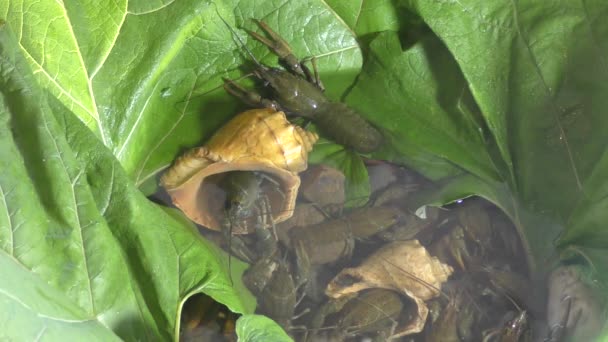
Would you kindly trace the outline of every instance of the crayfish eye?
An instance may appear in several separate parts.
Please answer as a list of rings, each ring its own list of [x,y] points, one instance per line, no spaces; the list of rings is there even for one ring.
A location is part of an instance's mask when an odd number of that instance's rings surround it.
[[[230,212],[234,205],[234,203],[230,201],[226,201],[224,204],[224,209],[226,212]]]
[[[251,209],[239,202],[235,202],[237,203],[233,203],[228,211],[229,214],[232,218],[241,220],[249,217],[251,213]]]

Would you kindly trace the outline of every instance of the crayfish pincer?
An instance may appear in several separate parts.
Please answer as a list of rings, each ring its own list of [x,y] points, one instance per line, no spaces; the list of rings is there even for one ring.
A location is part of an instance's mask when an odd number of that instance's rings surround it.
[[[248,31],[251,36],[265,45],[276,54],[289,71],[278,68],[269,67],[259,62],[251,52],[241,43],[257,66],[253,74],[264,82],[272,90],[272,99],[267,99],[254,92],[247,90],[230,80],[225,79],[224,87],[229,92],[252,106],[261,107],[267,107],[283,111],[291,115],[299,116],[309,120],[316,124],[321,133],[336,142],[361,153],[368,153],[376,150],[380,147],[384,140],[380,131],[351,108],[342,103],[329,100],[324,93],[324,89],[316,69],[316,65],[313,58],[312,62],[314,74],[301,62],[296,58],[288,44],[264,22],[256,21],[261,28],[267,33],[270,38],[266,38],[255,32]]]

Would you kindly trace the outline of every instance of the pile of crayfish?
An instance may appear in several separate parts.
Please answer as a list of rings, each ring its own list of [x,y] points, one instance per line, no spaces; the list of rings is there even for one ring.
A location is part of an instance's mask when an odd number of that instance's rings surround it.
[[[443,208],[425,207],[416,213],[409,200],[418,191],[430,185],[421,177],[406,169],[387,164],[370,166],[370,176],[382,171],[385,184],[373,185],[376,189],[367,204],[358,208],[345,208],[344,195],[326,196],[327,191],[343,195],[343,178],[338,171],[324,166],[312,167],[302,174],[303,184],[292,218],[274,226],[262,212],[253,234],[233,236],[230,244],[221,234],[205,230],[205,235],[251,265],[242,279],[258,300],[257,312],[274,319],[297,341],[329,341],[358,340],[368,336],[371,340],[470,341],[524,341],[531,337],[534,302],[528,270],[525,250],[514,227],[499,209],[479,198],[474,198]]]

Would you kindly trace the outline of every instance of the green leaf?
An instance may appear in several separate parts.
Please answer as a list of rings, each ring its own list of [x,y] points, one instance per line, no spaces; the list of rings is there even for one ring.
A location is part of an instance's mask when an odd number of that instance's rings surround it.
[[[267,341],[286,342],[290,342],[294,341],[284,332],[284,330],[273,321],[267,317],[262,315],[243,315],[237,320],[236,331],[240,341],[247,342],[263,342]]]
[[[98,105],[91,80],[99,70],[110,53],[126,14],[126,1],[104,1],[95,2],[68,1],[64,2],[42,1],[9,1],[1,5],[0,12],[19,39],[19,46],[23,52],[39,82],[48,89],[68,107],[73,110],[88,127],[95,132],[106,142],[109,138],[104,128],[102,115]]]
[[[569,220],[569,229],[562,236],[560,240],[560,245],[578,244],[593,247],[603,247],[608,246],[608,235],[604,229],[598,229],[598,227],[603,227],[606,218],[608,193],[608,183],[605,178],[608,173],[608,153],[605,151],[594,168],[590,175],[585,181],[583,191],[584,195],[577,204],[573,210]]]
[[[346,99],[347,103],[358,109],[363,113],[371,113],[369,119],[378,126],[383,128],[389,141],[384,151],[377,154],[378,158],[405,162],[435,179],[441,178],[461,172],[456,166],[475,174],[484,179],[495,180],[499,177],[486,148],[480,125],[467,106],[469,94],[466,82],[450,54],[434,36],[428,36],[403,53],[397,33],[393,32],[384,32],[371,42],[368,59],[355,87]]]
[[[145,198],[134,186],[111,153],[79,119],[59,101],[39,88],[19,48],[5,26],[0,31],[0,166],[3,171],[0,178],[0,263],[5,264],[0,290],[3,296],[0,312],[13,314],[3,330],[10,338],[21,340],[38,334],[59,337],[57,330],[65,328],[68,333],[80,337],[95,334],[100,337],[117,335],[125,340],[172,340],[177,333],[181,304],[191,293],[202,292],[227,305],[235,312],[248,313],[253,311],[254,300],[237,278],[235,287],[231,286],[225,270],[226,256],[201,237],[191,224],[176,218]],[[32,287],[23,287],[27,281]]]
[[[600,94],[605,93],[608,70],[605,58],[607,50],[598,43],[597,34],[607,28],[589,15],[596,15],[606,8],[598,2],[578,3],[567,1],[541,5],[533,1],[506,3],[499,1],[480,3],[468,2],[455,3],[437,12],[437,6],[413,2],[408,3],[422,15],[433,12],[426,22],[444,41],[461,67],[479,106],[506,162],[513,174],[514,184],[526,202],[537,202],[540,210],[551,210],[553,215],[560,215],[562,219],[568,217],[572,204],[582,192],[582,184],[603,152],[606,145],[601,133],[606,125],[605,116],[600,115],[606,101]],[[555,191],[557,183],[561,192],[571,196],[546,196]],[[504,19],[500,24],[492,22],[489,15],[495,20]],[[464,36],[467,40],[466,48],[462,43]],[[562,172],[546,172],[558,169]]]
[[[396,32],[399,28],[399,23],[398,10],[390,0],[365,1],[363,0],[354,1],[332,0],[326,0],[328,6],[354,31],[357,36],[362,36],[371,33],[391,30]]]
[[[343,146],[332,143],[324,139],[320,139],[309,156],[310,163],[317,164],[324,164],[335,168],[341,171],[345,177],[345,207],[357,207],[363,205],[368,201],[371,190],[367,170],[360,155],[352,150],[345,149]]]
[[[121,341],[116,335],[99,321],[92,319],[78,306],[62,292],[50,285],[41,278],[35,275],[18,263],[5,253],[0,253],[0,264],[4,277],[0,285],[0,318],[3,322],[0,339],[7,340],[79,340],[85,338],[90,341]]]

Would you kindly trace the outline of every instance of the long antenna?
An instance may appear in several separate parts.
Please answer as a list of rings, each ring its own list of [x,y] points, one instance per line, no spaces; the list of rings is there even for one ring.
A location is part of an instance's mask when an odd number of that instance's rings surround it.
[[[216,11],[219,17],[227,27],[238,42],[241,46],[247,53],[249,56],[259,68],[261,68],[265,70],[267,69],[264,65],[259,62],[253,54],[247,47],[232,27],[221,15],[218,10],[216,4]]]
[[[398,269],[411,279],[412,279],[417,282],[428,288],[438,292],[441,295],[445,298],[448,299],[450,298],[446,293],[439,288],[428,282],[422,279],[411,272],[408,271],[398,265],[397,265],[386,258],[382,258],[383,260],[394,267]]]
[[[228,268],[229,278],[231,286],[234,286],[234,283],[232,277],[231,261],[232,257],[232,237],[233,225],[234,223],[232,217],[227,217],[224,221],[222,229],[224,237],[225,239],[226,237],[226,229],[228,232],[228,237],[227,235],[228,241],[227,240],[228,245],[227,247],[228,257]]]

